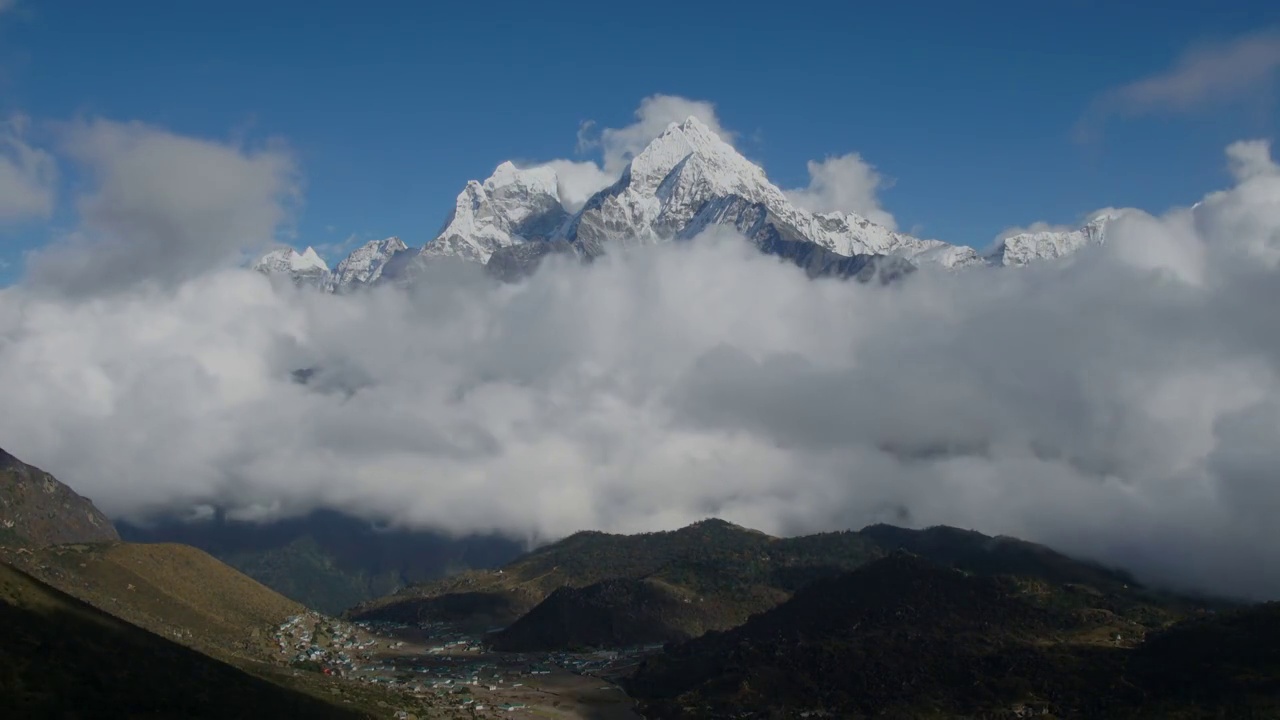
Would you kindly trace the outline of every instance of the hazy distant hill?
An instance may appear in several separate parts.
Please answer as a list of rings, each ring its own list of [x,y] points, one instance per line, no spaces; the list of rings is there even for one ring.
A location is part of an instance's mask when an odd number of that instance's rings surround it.
[[[90,500],[81,496],[46,472],[23,462],[0,449],[0,546],[17,546],[36,547],[59,543],[112,541],[120,539],[110,520],[95,507]]]
[[[1244,609],[1164,628],[1178,613],[1154,607],[1119,614],[1084,606],[1067,586],[1011,577],[971,575],[901,551],[840,576],[815,582],[775,609],[756,616],[742,626],[673,645],[643,663],[626,685],[649,717],[794,717],[1025,717],[1032,716],[1105,718],[1206,717],[1280,717],[1280,615],[1275,606]],[[1106,604],[1107,591],[1091,595]]]
[[[382,529],[353,517],[333,511],[317,511],[307,516],[262,524],[229,520],[222,516],[199,522],[164,521],[148,526],[118,523],[122,537],[135,542],[177,542],[198,547],[280,593],[324,613],[337,614],[358,603],[390,593],[409,584],[439,578],[462,570],[497,566],[517,556],[523,548],[517,543],[497,537],[472,537],[456,539],[433,533]]]

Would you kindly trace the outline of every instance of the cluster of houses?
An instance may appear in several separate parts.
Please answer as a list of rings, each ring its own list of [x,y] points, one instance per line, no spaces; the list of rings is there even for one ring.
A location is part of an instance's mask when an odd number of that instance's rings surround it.
[[[443,704],[483,718],[527,709],[520,697],[557,668],[581,675],[604,676],[619,668],[636,663],[640,657],[661,649],[661,645],[583,653],[537,653],[511,654],[490,652],[482,638],[443,623],[407,624],[363,621],[350,623],[313,613],[292,616],[277,629],[275,636],[283,659],[296,665],[312,663],[311,669],[365,683],[375,684],[423,696],[434,696]]]
[[[354,625],[314,613],[306,613],[290,617],[278,628],[274,636],[282,656],[293,664],[315,663],[325,674],[347,676],[371,659],[372,653],[378,645],[378,640]]]

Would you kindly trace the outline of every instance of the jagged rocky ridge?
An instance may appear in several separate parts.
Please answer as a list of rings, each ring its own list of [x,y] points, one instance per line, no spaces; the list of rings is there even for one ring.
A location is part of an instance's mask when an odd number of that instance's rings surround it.
[[[288,247],[277,248],[269,252],[253,264],[252,268],[267,275],[287,277],[300,286],[317,288],[328,292],[341,293],[372,285],[380,281],[388,270],[395,266],[394,260],[398,258],[402,261],[410,248],[396,236],[381,240],[370,241],[355,250],[331,270],[312,247],[308,246],[302,253]]]
[[[505,282],[528,276],[549,254],[588,262],[611,250],[674,241],[688,241],[717,226],[737,231],[764,252],[793,262],[812,276],[829,276],[889,282],[925,264],[954,269],[990,265],[1013,267],[1069,255],[1090,244],[1104,242],[1113,214],[1102,214],[1077,231],[1030,231],[1005,237],[985,257],[971,247],[915,237],[883,227],[855,213],[813,213],[795,206],[764,172],[693,116],[683,122],[672,124],[629,162],[618,181],[592,196],[576,213],[566,209],[555,170],[548,166],[519,168],[510,162],[501,163],[487,180],[468,182],[438,235],[417,251],[396,238],[368,242],[330,270],[310,247],[301,254],[290,248],[274,250],[253,265],[260,272],[288,277],[297,284],[340,293],[384,282],[411,283],[428,263],[460,260],[485,265],[488,274]]]

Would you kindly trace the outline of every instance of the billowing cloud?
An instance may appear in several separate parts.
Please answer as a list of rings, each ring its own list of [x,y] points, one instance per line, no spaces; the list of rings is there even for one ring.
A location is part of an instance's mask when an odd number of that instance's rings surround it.
[[[1280,175],[1256,142],[1232,146],[1238,184],[1157,216],[1132,210],[1114,222],[1105,245],[1087,247],[1071,263],[947,273],[924,270],[892,287],[814,280],[726,233],[608,256],[586,268],[553,258],[519,285],[496,286],[474,267],[437,269],[410,292],[388,287],[341,297],[300,291],[241,269],[212,269],[164,284],[139,283],[90,301],[15,287],[0,291],[0,446],[53,472],[118,516],[213,505],[263,519],[325,506],[423,528],[549,538],[587,527],[622,532],[672,528],[712,514],[778,534],[860,526],[880,520],[918,525],[945,523],[1024,537],[1133,569],[1148,580],[1255,597],[1280,597],[1280,578],[1258,570],[1280,563],[1271,514],[1278,493],[1273,448],[1280,447],[1280,267]],[[177,203],[168,217],[178,226],[201,218],[203,205]]]
[[[25,116],[16,115],[0,123],[0,223],[50,217],[54,207],[57,177],[57,162],[50,153],[27,143],[24,138],[29,122]],[[0,0],[0,13],[6,8]]]
[[[1273,175],[1277,173],[1277,166],[1271,157],[1270,142],[1266,140],[1252,140],[1233,143],[1227,149],[1230,170],[1233,177],[1238,181],[1244,181],[1259,176]]]
[[[280,148],[248,150],[235,145],[186,137],[140,123],[120,123],[101,119],[74,123],[65,128],[65,155],[85,169],[93,185],[75,200],[83,224],[75,234],[29,256],[30,282],[81,295],[115,291],[143,281],[171,286],[236,260],[243,251],[268,244],[287,219],[291,200],[297,197],[298,185],[291,154]]]
[[[577,211],[596,192],[610,185],[620,177],[631,157],[660,135],[672,122],[681,122],[691,116],[696,117],[731,145],[736,135],[723,127],[712,103],[670,95],[656,94],[643,99],[635,112],[635,122],[621,128],[603,128],[597,132],[594,121],[586,121],[580,126],[577,139],[577,149],[579,153],[598,151],[601,157],[599,162],[593,160],[579,161],[560,159],[541,164],[555,168],[559,179],[562,202],[571,211]]]
[[[603,157],[603,168],[605,172],[616,177],[621,173],[631,156],[639,152],[652,140],[658,136],[673,122],[681,122],[691,116],[700,120],[727,143],[733,144],[736,135],[722,126],[713,104],[707,101],[693,100],[678,96],[657,94],[643,99],[635,112],[636,121],[632,124],[621,128],[604,128],[596,141],[601,149]]]
[[[809,161],[807,165],[810,181],[809,187],[787,191],[788,198],[798,206],[817,213],[836,212],[854,212],[876,223],[894,230],[898,226],[892,214],[882,208],[878,196],[879,190],[889,186],[874,166],[868,163],[857,153],[850,153],[842,156],[829,157],[821,161]]]
[[[1096,136],[1109,118],[1116,116],[1132,117],[1156,113],[1178,113],[1194,111],[1216,104],[1240,101],[1268,95],[1266,90],[1274,84],[1280,71],[1280,30],[1272,28],[1225,41],[1200,45],[1189,50],[1169,70],[1110,90],[1098,97],[1076,127],[1077,139],[1088,140]]]
[[[602,170],[598,164],[592,161],[576,161],[562,159],[543,164],[555,170],[558,182],[561,202],[569,212],[577,212],[593,194],[617,181],[617,177]]]

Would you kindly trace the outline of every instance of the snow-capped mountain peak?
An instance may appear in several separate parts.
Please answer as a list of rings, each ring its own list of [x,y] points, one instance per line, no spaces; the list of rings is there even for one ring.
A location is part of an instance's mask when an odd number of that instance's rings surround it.
[[[673,124],[632,159],[619,182],[594,196],[566,227],[565,236],[596,254],[610,244],[630,245],[691,237],[710,224],[733,226],[759,244],[767,237],[814,243],[826,251],[845,256],[884,254],[954,267],[981,262],[973,248],[954,246],[940,241],[919,239],[882,227],[855,213],[814,214],[793,205],[779,188],[769,181],[763,169],[737,151],[696,118]]]
[[[408,246],[399,238],[395,236],[381,240],[369,241],[354,251],[337,265],[330,280],[331,289],[340,292],[349,290],[357,286],[372,284],[380,278],[386,265],[397,253],[407,250]]]
[[[353,252],[330,273],[312,248],[300,253],[288,248],[271,252],[254,266],[265,272],[290,274],[296,281],[311,283],[322,277],[324,289],[340,292],[381,282],[412,283],[425,266],[445,256],[494,266],[495,277],[514,278],[536,266],[543,256],[553,253],[588,259],[618,247],[692,239],[712,225],[733,228],[765,252],[799,262],[810,272],[835,268],[842,276],[862,275],[869,266],[879,273],[899,278],[919,264],[956,268],[980,264],[1015,265],[1066,255],[1086,245],[1103,242],[1114,213],[1100,212],[1080,230],[1036,229],[1009,236],[985,259],[970,247],[916,237],[887,228],[853,212],[813,212],[797,206],[767,177],[766,173],[696,117],[673,123],[632,157],[616,182],[594,194],[575,214],[567,211],[560,196],[559,178],[551,165],[523,168],[510,161],[500,163],[484,181],[467,181],[441,231],[415,255],[397,238],[369,242]]]
[[[714,172],[708,173],[707,180],[717,184],[721,190],[741,189],[744,184],[768,184],[763,171],[745,158],[697,118],[691,116],[682,122],[669,124],[665,131],[632,158],[623,175],[622,182],[638,193],[655,193],[676,167],[690,158],[696,158]]]
[[[1020,232],[1003,238],[987,256],[988,263],[1009,267],[1020,267],[1034,262],[1055,259],[1070,255],[1091,244],[1105,243],[1108,225],[1120,216],[1120,211],[1102,211],[1078,229],[1072,230],[1049,229]]]
[[[266,253],[252,265],[253,269],[268,273],[327,273],[329,268],[312,247],[308,246],[301,254],[292,247],[282,247],[274,249]]]
[[[454,211],[437,237],[422,248],[422,255],[427,257],[442,256],[458,257],[483,263],[499,248],[551,236],[569,216],[560,200],[557,175],[551,167],[519,168],[510,162],[502,162],[484,182],[470,181],[457,198]]]

